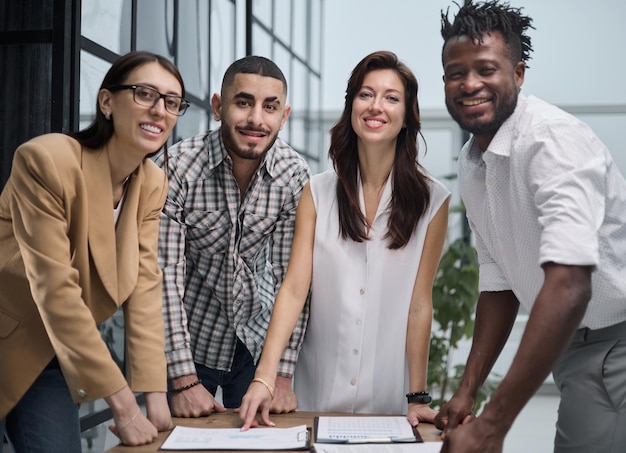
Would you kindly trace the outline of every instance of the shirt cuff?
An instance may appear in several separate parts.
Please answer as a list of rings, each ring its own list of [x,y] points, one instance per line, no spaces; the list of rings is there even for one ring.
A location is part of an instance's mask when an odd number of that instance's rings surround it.
[[[564,265],[597,266],[599,263],[599,250],[598,233],[589,227],[576,224],[558,224],[545,227],[541,238],[540,257],[540,264],[551,262]],[[567,234],[563,233],[565,230]]]
[[[278,375],[283,377],[292,378],[295,370],[295,366],[297,361],[298,355],[298,351],[291,349],[287,348],[283,353],[278,367],[277,374]]]
[[[172,351],[166,354],[168,366],[168,379],[173,379],[179,377],[197,373],[193,359],[193,356],[190,349],[179,349],[181,350]]]

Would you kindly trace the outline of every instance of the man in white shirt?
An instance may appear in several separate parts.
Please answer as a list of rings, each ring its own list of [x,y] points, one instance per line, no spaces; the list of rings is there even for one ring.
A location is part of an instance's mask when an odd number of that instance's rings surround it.
[[[473,343],[460,387],[436,418],[437,425],[444,430],[444,453],[468,452],[501,453],[504,439],[516,416],[552,370],[561,395],[554,452],[563,453],[614,453],[626,451],[626,273],[626,183],[607,149],[587,125],[561,110],[534,97],[520,94],[532,43],[525,33],[533,21],[519,10],[497,0],[478,4],[466,2],[452,22],[442,13],[443,59],[446,102],[449,112],[462,128],[473,134],[463,148],[459,160],[459,187],[475,237],[480,266],[480,290]],[[527,326],[512,365],[482,413],[476,418],[472,412],[478,390],[487,377],[509,334],[521,303],[530,314]]]

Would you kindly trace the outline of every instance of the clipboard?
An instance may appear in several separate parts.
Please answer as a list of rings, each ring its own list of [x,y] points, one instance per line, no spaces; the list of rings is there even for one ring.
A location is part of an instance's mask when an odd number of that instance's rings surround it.
[[[158,451],[180,451],[243,450],[258,451],[269,450],[273,451],[280,450],[311,450],[311,429],[304,425],[291,428],[259,427],[242,432],[239,428],[208,428],[176,426],[168,435],[160,447]]]
[[[314,443],[361,444],[386,443],[422,443],[423,441],[417,429],[409,424],[405,416],[315,416],[314,421]]]

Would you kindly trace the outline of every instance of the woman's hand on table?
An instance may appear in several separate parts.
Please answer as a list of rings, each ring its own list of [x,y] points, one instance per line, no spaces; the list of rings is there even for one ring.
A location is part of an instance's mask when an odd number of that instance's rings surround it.
[[[412,426],[417,426],[421,422],[434,423],[434,419],[438,412],[426,404],[410,403],[408,406],[407,419]]]
[[[262,424],[270,426],[276,426],[269,418],[269,413],[273,398],[273,388],[269,389],[267,384],[257,381],[252,381],[247,392],[243,397],[241,406],[235,411],[239,413],[240,418],[244,423],[241,430],[245,431],[252,427],[257,427],[259,423],[256,418],[257,411],[261,408],[261,415],[260,419]]]

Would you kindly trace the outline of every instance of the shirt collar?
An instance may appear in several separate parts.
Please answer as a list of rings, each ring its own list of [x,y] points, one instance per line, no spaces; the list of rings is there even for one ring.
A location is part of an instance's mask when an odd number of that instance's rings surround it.
[[[490,153],[505,157],[509,157],[512,149],[512,144],[517,134],[517,129],[519,122],[519,118],[525,110],[527,105],[527,99],[525,95],[519,92],[517,103],[514,111],[504,122],[500,127],[491,141],[486,151]]]

